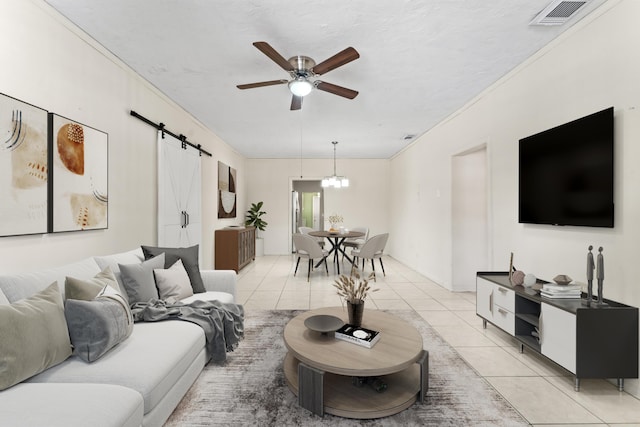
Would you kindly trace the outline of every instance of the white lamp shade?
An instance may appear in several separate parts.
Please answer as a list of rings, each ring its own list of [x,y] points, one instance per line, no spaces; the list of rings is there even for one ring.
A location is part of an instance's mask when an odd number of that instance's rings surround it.
[[[288,86],[290,90],[294,95],[303,97],[307,95],[312,91],[313,86],[306,78],[300,77],[288,83]]]
[[[337,189],[349,186],[349,181],[347,177],[343,176],[337,176],[336,171],[336,144],[339,142],[333,141],[332,143],[334,146],[334,174],[331,176],[325,176],[321,183],[322,187],[333,187]]]
[[[322,179],[321,184],[322,187],[327,187],[340,188],[347,187],[349,186],[349,182],[348,178],[344,177],[337,176],[333,175],[335,176],[326,177]]]

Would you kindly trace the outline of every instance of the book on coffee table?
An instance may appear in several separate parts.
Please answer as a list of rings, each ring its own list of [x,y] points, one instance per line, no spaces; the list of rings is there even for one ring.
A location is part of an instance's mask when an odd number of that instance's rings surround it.
[[[380,338],[380,332],[362,327],[357,327],[349,324],[345,324],[335,332],[335,338],[341,340],[349,342],[371,349]]]

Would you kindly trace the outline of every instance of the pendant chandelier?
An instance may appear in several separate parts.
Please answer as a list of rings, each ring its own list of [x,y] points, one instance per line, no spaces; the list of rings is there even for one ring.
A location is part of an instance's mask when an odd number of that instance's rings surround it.
[[[340,188],[349,186],[349,181],[347,177],[343,176],[338,176],[336,173],[336,145],[339,143],[336,141],[332,141],[334,149],[334,167],[332,176],[326,176],[322,179],[321,186],[324,187],[329,187]]]

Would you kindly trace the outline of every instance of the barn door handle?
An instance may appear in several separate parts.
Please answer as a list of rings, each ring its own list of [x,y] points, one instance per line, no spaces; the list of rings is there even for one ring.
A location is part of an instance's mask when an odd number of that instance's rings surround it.
[[[181,211],[181,228],[185,228],[187,224],[187,214],[185,211]]]

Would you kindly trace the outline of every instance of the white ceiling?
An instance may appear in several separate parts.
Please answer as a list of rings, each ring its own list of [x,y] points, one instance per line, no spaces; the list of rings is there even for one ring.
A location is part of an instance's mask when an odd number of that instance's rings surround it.
[[[390,158],[412,141],[406,135],[420,136],[607,0],[592,0],[562,26],[530,27],[529,23],[551,0],[314,0],[44,0],[52,6],[176,102],[244,156],[251,158],[328,158],[333,156],[332,140],[338,141],[337,154],[339,158]],[[235,85],[288,78],[287,73],[251,44],[256,41],[266,41],[285,58],[300,55],[310,56],[318,63],[349,46],[355,47],[361,58],[323,75],[321,80],[359,91],[359,95],[352,100],[317,90],[305,97],[301,111],[290,111],[291,96],[286,85],[240,90]],[[171,117],[147,117],[178,133],[182,130],[171,128]]]

